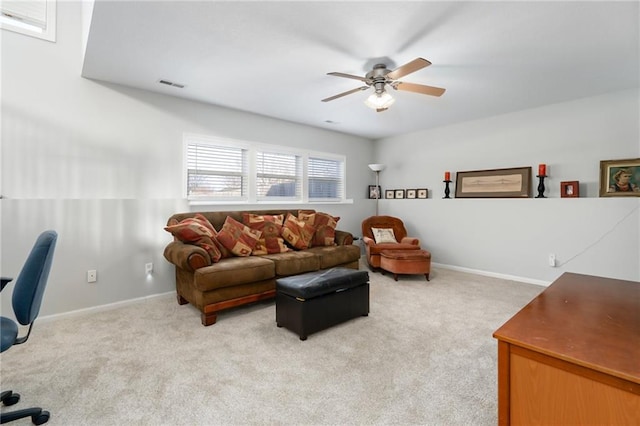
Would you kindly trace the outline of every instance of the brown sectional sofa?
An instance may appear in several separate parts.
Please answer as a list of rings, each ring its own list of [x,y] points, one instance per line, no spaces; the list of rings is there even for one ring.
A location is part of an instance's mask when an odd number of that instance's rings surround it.
[[[287,252],[257,256],[223,258],[214,264],[205,250],[198,246],[184,243],[175,239],[165,247],[164,256],[169,262],[175,265],[177,298],[179,304],[191,303],[201,311],[201,321],[204,326],[215,324],[218,311],[262,300],[275,297],[276,278],[336,267],[345,267],[357,269],[360,256],[360,248],[353,244],[353,236],[349,233],[336,229],[335,246],[321,246]],[[298,214],[298,210],[261,210],[255,211],[194,212],[173,214],[166,224],[176,223],[199,213],[206,217],[216,230],[220,230],[228,215],[242,223],[244,212],[261,215]]]

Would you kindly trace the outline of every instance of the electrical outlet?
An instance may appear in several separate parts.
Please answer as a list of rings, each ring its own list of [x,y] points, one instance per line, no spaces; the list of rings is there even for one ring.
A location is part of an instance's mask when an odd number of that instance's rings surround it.
[[[556,255],[554,254],[549,254],[548,263],[549,261],[549,266],[554,267],[556,266]]]
[[[145,274],[152,274],[153,272],[153,263],[146,263],[145,266]]]
[[[87,271],[87,281],[88,283],[92,283],[97,281],[97,271],[95,270],[91,270]]]

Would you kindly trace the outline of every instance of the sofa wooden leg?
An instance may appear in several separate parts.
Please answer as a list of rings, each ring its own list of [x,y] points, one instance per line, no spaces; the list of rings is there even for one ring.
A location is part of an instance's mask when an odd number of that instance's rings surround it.
[[[184,305],[188,303],[188,301],[180,295],[178,293],[177,297],[177,301],[179,305]]]
[[[201,321],[204,326],[209,326],[215,324],[217,320],[217,314],[215,313],[202,313],[201,316]]]
[[[429,277],[429,273],[427,273],[426,275],[425,273],[426,280],[429,281],[430,281]]]
[[[393,276],[394,274],[394,280],[397,281],[398,281],[398,274],[394,273]]]

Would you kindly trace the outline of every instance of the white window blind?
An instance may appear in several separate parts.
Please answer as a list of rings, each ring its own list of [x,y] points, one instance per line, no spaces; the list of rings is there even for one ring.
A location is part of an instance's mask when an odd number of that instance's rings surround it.
[[[308,187],[309,199],[316,199],[339,200],[343,199],[344,177],[344,162],[339,160],[314,157],[309,157],[308,166]]]
[[[0,28],[54,42],[56,38],[56,0],[0,0]]]
[[[257,171],[256,190],[258,199],[276,199],[280,198],[299,199],[301,198],[302,169],[300,165],[300,157],[293,154],[257,151],[256,156],[256,167]]]
[[[26,24],[35,26],[42,29],[46,28],[47,20],[47,0],[34,1],[30,0],[28,1],[4,0],[0,2],[0,8],[2,15],[12,19],[18,20]]]
[[[187,168],[187,198],[192,199],[212,199],[227,200],[231,199],[240,200],[247,198],[247,188],[248,182],[246,149],[214,145],[206,143],[190,142],[187,146],[186,158]]]

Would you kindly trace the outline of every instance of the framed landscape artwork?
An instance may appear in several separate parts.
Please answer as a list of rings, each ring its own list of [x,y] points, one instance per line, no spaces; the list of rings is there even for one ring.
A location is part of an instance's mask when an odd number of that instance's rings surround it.
[[[611,160],[605,160],[600,162],[600,197],[616,197],[633,196],[640,197],[640,157],[633,159]]]
[[[532,167],[519,167],[513,168],[456,172],[456,179],[455,198],[530,198],[532,185]]]

